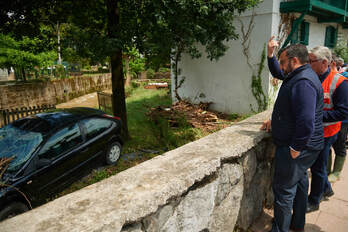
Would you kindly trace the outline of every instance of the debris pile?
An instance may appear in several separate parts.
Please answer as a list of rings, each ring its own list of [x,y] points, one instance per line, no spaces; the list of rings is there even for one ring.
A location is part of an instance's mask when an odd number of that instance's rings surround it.
[[[180,120],[184,117],[187,122],[193,127],[202,129],[209,132],[215,131],[226,127],[230,125],[232,121],[226,120],[226,115],[217,112],[209,111],[208,110],[210,103],[201,103],[197,105],[192,104],[184,101],[181,101],[174,104],[169,108],[167,108],[160,106],[151,109],[148,115],[156,124],[156,118],[163,118],[167,119],[171,127],[178,127]]]
[[[162,83],[147,83],[149,84],[144,87],[146,89],[155,89],[164,88],[168,88],[168,83],[166,82]]]
[[[6,157],[2,157],[4,158],[0,158],[0,180],[1,180],[2,177],[8,167],[10,163],[13,158],[13,157],[8,158]],[[1,186],[1,182],[0,182],[0,186]]]

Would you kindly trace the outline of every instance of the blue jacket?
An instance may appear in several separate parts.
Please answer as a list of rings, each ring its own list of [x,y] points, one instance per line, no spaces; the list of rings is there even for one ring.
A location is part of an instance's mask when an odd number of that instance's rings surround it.
[[[298,151],[305,149],[316,150],[321,150],[324,145],[324,136],[322,120],[323,120],[323,92],[321,83],[318,77],[311,68],[309,64],[306,64],[293,71],[287,76],[285,78],[279,91],[274,107],[272,118],[272,133],[274,142],[278,146],[289,146]]]
[[[333,110],[328,111],[324,111],[323,120],[323,122],[331,122],[342,121],[348,119],[348,82],[346,81],[345,81],[338,86],[332,96],[333,101],[334,105],[335,106]],[[280,68],[279,64],[274,56],[273,58],[268,58],[268,65],[271,73],[275,78],[279,79],[284,80],[285,77],[283,73]],[[323,82],[330,72],[330,67],[326,72],[319,76],[319,81]],[[307,96],[303,97],[307,98]]]

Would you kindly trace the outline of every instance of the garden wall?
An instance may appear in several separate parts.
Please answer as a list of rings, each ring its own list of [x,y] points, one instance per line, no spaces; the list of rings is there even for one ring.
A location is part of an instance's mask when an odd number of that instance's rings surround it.
[[[107,89],[111,89],[111,74],[101,74],[96,76],[84,77],[77,77],[69,79],[64,79],[52,81],[20,84],[12,85],[0,85],[0,109],[7,109],[41,105],[46,104],[58,104],[69,100],[69,99],[93,92]]]
[[[251,224],[260,214],[264,205],[272,203],[271,190],[272,159],[274,150],[269,134],[259,130],[263,121],[269,117],[270,112],[264,112],[249,118],[232,126],[154,158],[109,178],[73,193],[64,196],[26,213],[0,223],[1,232],[51,232],[55,231],[84,232],[100,231],[111,232],[155,232],[159,231],[206,232],[230,232],[237,228],[247,230]]]

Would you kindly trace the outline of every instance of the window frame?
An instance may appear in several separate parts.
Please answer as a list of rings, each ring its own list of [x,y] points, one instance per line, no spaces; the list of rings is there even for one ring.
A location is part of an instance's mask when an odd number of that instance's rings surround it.
[[[325,32],[325,39],[324,46],[328,47],[329,48],[334,48],[336,46],[337,42],[337,35],[338,31],[337,28],[336,28],[332,26],[327,26]]]
[[[110,130],[116,126],[117,126],[117,123],[114,121],[110,119],[102,117],[91,117],[89,118],[85,118],[81,120],[80,121],[79,123],[81,127],[82,132],[83,131],[85,142],[89,142],[87,141],[94,139],[92,138],[97,138],[101,135],[102,135]],[[96,119],[109,121],[111,126],[109,127],[101,133],[98,134],[91,138],[88,138],[88,130],[85,124],[85,121],[91,120],[95,120]]]
[[[54,161],[62,157],[66,154],[75,149],[79,146],[85,142],[85,137],[83,131],[79,122],[76,122],[72,123],[56,130],[48,136],[48,137],[44,142],[37,153],[37,157],[40,159],[48,159],[52,161]],[[45,153],[41,153],[45,147],[52,137],[61,131],[67,128],[71,127],[72,126],[77,126],[77,127],[79,131],[81,140],[79,143],[72,147],[51,158],[46,157],[42,157],[42,155],[46,153],[47,151]]]
[[[310,23],[303,20],[296,30],[292,36],[291,40],[291,44],[295,44],[299,43],[301,44],[308,45],[309,43],[309,33]]]

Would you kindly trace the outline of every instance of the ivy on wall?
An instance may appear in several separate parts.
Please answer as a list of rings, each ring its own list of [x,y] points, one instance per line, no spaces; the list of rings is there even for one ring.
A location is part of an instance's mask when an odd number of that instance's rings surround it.
[[[268,103],[267,97],[263,90],[262,85],[262,79],[261,75],[264,68],[264,64],[266,57],[266,46],[265,44],[261,55],[261,59],[257,70],[255,70],[255,66],[251,63],[249,47],[251,42],[250,37],[252,31],[254,27],[255,12],[253,10],[247,29],[242,20],[238,19],[241,25],[241,35],[242,33],[241,41],[242,49],[243,53],[246,58],[246,61],[248,66],[252,72],[251,81],[251,91],[253,95],[257,102],[258,106],[257,112],[260,112],[266,110]],[[250,103],[251,110],[255,112],[255,111]]]
[[[253,70],[251,86],[252,93],[256,100],[258,105],[258,112],[260,112],[266,110],[267,108],[268,103],[267,98],[263,90],[262,85],[262,72],[264,68],[264,64],[266,59],[266,46],[265,44],[262,53],[260,62],[258,66],[257,74],[255,75],[254,71]]]

